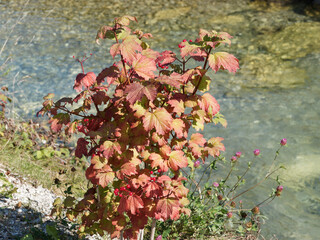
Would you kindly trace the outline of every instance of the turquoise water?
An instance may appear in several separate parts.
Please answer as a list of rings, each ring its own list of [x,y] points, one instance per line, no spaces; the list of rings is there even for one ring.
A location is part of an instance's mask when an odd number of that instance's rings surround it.
[[[284,187],[283,195],[262,209],[269,219],[264,227],[264,234],[269,238],[275,233],[279,239],[317,239],[320,234],[320,188],[320,161],[320,102],[320,52],[305,43],[307,47],[296,50],[294,57],[286,56],[279,50],[273,50],[266,38],[273,36],[278,40],[277,36],[287,29],[287,26],[293,26],[297,23],[317,25],[319,21],[315,18],[303,15],[295,8],[288,7],[265,9],[245,1],[229,1],[225,4],[221,1],[104,1],[39,1],[31,0],[24,8],[25,1],[0,1],[0,47],[8,40],[1,56],[1,63],[9,56],[8,68],[12,70],[2,81],[7,83],[14,94],[14,104],[11,108],[11,114],[17,114],[25,118],[34,117],[41,106],[42,97],[52,91],[58,96],[74,94],[72,88],[75,76],[81,69],[71,56],[94,55],[86,62],[85,70],[97,73],[113,60],[106,57],[111,43],[103,42],[101,46],[97,46],[94,41],[97,30],[101,25],[109,24],[113,18],[125,14],[137,16],[140,29],[153,33],[156,39],[150,42],[153,47],[160,51],[168,47],[177,50],[176,46],[183,39],[195,39],[199,28],[212,29],[229,32],[234,37],[232,47],[226,50],[232,53],[240,59],[241,70],[235,75],[220,73],[213,75],[212,90],[221,106],[221,111],[228,121],[228,127],[207,127],[204,133],[206,137],[219,136],[225,138],[226,154],[227,159],[236,151],[244,152],[243,161],[251,159],[253,149],[260,148],[262,157],[254,161],[254,169],[247,179],[248,186],[258,181],[267,172],[281,138],[288,138],[288,147],[282,149],[277,162],[286,166],[287,170],[280,172]],[[275,182],[269,181],[258,189],[249,193],[245,198],[251,204],[258,203],[268,196],[272,187],[276,187]],[[289,47],[288,54],[293,52]]]

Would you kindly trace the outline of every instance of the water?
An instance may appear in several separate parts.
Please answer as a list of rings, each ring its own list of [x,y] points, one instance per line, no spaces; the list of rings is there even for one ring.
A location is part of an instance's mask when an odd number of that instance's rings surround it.
[[[320,92],[320,52],[317,43],[319,22],[317,18],[300,14],[304,11],[295,7],[278,7],[266,8],[243,1],[167,1],[89,1],[79,0],[59,1],[31,0],[27,5],[23,0],[0,1],[0,46],[8,39],[0,61],[10,58],[7,68],[11,69],[10,73],[4,80],[14,94],[14,111],[24,118],[33,117],[41,106],[42,96],[53,91],[58,97],[73,94],[72,86],[77,73],[81,71],[79,64],[75,62],[72,56],[80,57],[84,54],[94,54],[85,64],[85,70],[97,73],[112,62],[106,56],[111,43],[104,41],[101,46],[97,46],[94,41],[98,28],[102,25],[107,25],[116,17],[126,14],[136,16],[139,21],[139,28],[154,35],[156,40],[150,42],[154,48],[160,51],[168,47],[173,50],[181,40],[195,38],[199,28],[212,29],[229,32],[234,37],[232,46],[227,50],[239,58],[241,69],[236,75],[221,73],[213,75],[212,90],[221,106],[221,111],[228,121],[228,128],[208,127],[204,133],[206,137],[219,136],[225,138],[226,154],[227,159],[236,151],[242,151],[245,156],[239,160],[251,159],[253,149],[261,148],[262,156],[254,162],[254,171],[248,176],[248,186],[258,181],[267,171],[272,161],[275,151],[279,146],[280,139],[287,137],[289,148],[282,148],[278,163],[286,166],[287,170],[281,172],[281,179],[285,188],[282,196],[261,210],[270,218],[264,227],[264,233],[268,238],[275,234],[281,239],[317,239],[320,234],[320,197],[319,180],[320,172],[319,163],[320,159],[319,136],[320,104],[319,100]],[[274,182],[269,181],[258,189],[248,194],[244,199],[253,204],[263,200],[271,191],[269,186],[277,187]],[[22,17],[12,31],[12,26]],[[305,29],[309,31],[300,33]]]

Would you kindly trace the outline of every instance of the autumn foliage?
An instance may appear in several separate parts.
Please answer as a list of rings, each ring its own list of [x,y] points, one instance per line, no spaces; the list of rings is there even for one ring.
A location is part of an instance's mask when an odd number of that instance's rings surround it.
[[[78,158],[85,156],[92,161],[86,172],[86,177],[93,185],[79,202],[68,196],[62,207],[67,209],[67,215],[70,220],[81,218],[80,232],[104,234],[104,230],[114,238],[119,238],[122,231],[125,238],[136,239],[139,229],[143,229],[149,218],[160,220],[179,219],[181,214],[189,214],[187,194],[189,190],[183,185],[184,179],[181,169],[188,167],[193,168],[194,162],[200,159],[203,163],[209,156],[216,157],[224,150],[223,139],[218,137],[207,139],[200,133],[189,134],[191,127],[198,131],[203,130],[206,123],[226,123],[219,111],[221,106],[209,92],[211,79],[206,73],[211,69],[216,72],[220,69],[235,73],[239,67],[238,60],[232,55],[226,52],[219,52],[215,49],[221,45],[230,45],[231,36],[224,32],[200,30],[199,36],[194,42],[184,40],[179,44],[180,54],[169,51],[158,52],[150,48],[144,40],[153,36],[148,33],[144,33],[139,30],[133,31],[128,27],[130,21],[137,21],[134,17],[126,16],[114,19],[114,26],[102,26],[97,35],[97,40],[110,39],[115,41],[110,50],[110,54],[115,60],[114,64],[102,70],[97,76],[92,72],[85,73],[83,66],[84,59],[80,61],[83,71],[77,75],[73,87],[79,94],[73,98],[62,98],[54,103],[52,94],[47,95],[40,114],[48,113],[51,117],[51,127],[54,132],[63,130],[68,134],[82,133],[82,137],[78,139],[75,154]],[[189,69],[186,65],[191,59],[202,65]],[[57,213],[62,210],[58,206]]]

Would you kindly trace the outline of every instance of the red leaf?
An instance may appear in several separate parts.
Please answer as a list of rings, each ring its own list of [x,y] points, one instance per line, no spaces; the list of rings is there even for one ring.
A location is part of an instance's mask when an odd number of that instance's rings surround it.
[[[150,178],[150,177],[145,174],[142,174],[137,177],[139,178],[134,178],[130,181],[132,181],[132,184],[136,189],[140,187],[140,186],[143,187],[149,182]]]
[[[165,199],[160,199],[157,204],[156,209],[157,213],[155,214],[155,218],[158,219],[169,220],[167,219],[177,220],[179,217],[179,202],[177,199],[171,198],[163,198]]]
[[[148,182],[146,186],[143,189],[145,193],[146,197],[157,197],[162,196],[163,193],[161,188],[160,187],[158,183],[154,182]]]
[[[219,112],[220,108],[220,106],[217,101],[211,94],[207,93],[206,93],[202,95],[200,100],[198,102],[201,109],[205,111],[210,113],[213,116]]]
[[[174,119],[172,123],[172,127],[175,132],[177,136],[177,138],[187,137],[187,131],[185,131],[185,124],[182,119]]]
[[[160,63],[162,65],[166,65],[171,63],[175,61],[176,60],[176,56],[174,52],[170,51],[165,51],[159,54],[161,55],[156,59],[156,63]]]
[[[130,21],[134,21],[138,22],[136,18],[136,17],[131,16],[127,15],[117,18],[115,18],[115,22],[121,25],[128,26],[130,22]]]
[[[51,130],[54,132],[59,132],[62,128],[63,125],[59,123],[59,119],[52,119],[48,122],[51,124]]]
[[[95,82],[96,84],[96,77],[94,73],[92,72],[88,72],[87,74],[81,73],[78,74],[76,78],[75,83],[73,88],[78,92],[80,92],[82,91],[82,87],[88,88],[94,84]]]
[[[215,157],[220,155],[220,151],[225,151],[225,147],[223,143],[220,142],[225,139],[222,138],[220,137],[217,137],[209,139],[207,145],[205,149],[207,150],[209,154]]]
[[[233,55],[226,52],[217,52],[213,54],[210,54],[208,59],[209,65],[216,73],[220,68],[224,70],[225,69],[229,71],[229,72],[233,72],[235,73],[239,67],[239,60],[233,56]]]
[[[143,119],[143,124],[144,128],[146,131],[150,131],[154,128],[159,135],[163,135],[171,130],[172,116],[167,112],[165,108],[159,108],[152,112],[153,113],[148,112],[146,113],[144,118]]]
[[[139,213],[139,209],[143,208],[144,205],[142,199],[137,195],[135,194],[131,196],[123,196],[120,201],[119,207],[118,208],[118,212],[121,214],[128,211],[132,214],[134,215],[138,213]]]
[[[112,182],[115,176],[115,173],[114,173],[112,168],[108,165],[104,165],[104,167],[97,172],[96,178],[99,179],[99,183],[103,188],[107,186],[110,182]]]
[[[130,162],[126,163],[122,165],[120,170],[121,174],[129,176],[137,174],[137,172],[136,165]]]
[[[169,100],[168,103],[169,105],[173,107],[173,112],[177,113],[178,114],[184,113],[185,109],[184,105],[184,101],[180,100],[179,101],[175,99],[171,99],[173,100]]]
[[[138,82],[136,82],[131,84],[126,87],[125,92],[127,94],[126,99],[131,103],[129,104],[133,104],[137,101],[139,101],[141,100],[143,96],[145,96],[151,101],[153,101],[156,97],[157,96],[157,92],[156,87],[152,84],[148,84],[144,85]]]
[[[199,133],[194,133],[196,134],[192,134],[190,139],[189,143],[194,144],[200,145],[201,146],[205,146],[203,145],[207,142],[206,141],[203,137],[203,135]]]
[[[104,80],[106,77],[107,79],[108,84],[111,84],[118,79],[119,75],[119,71],[118,67],[114,66],[111,66],[111,67],[103,69],[98,75],[96,80],[98,84],[101,84]]]
[[[156,153],[151,153],[149,157],[149,158],[152,162],[151,163],[151,167],[154,168],[158,168],[163,172],[167,172],[168,170],[167,160],[166,162],[162,157],[160,157],[162,156]]]
[[[75,156],[79,158],[83,157],[82,156],[82,155],[87,156],[88,152],[87,147],[87,145],[90,143],[83,138],[79,138],[77,142],[77,146],[75,152]]]
[[[181,86],[184,82],[184,80],[181,74],[173,72],[170,76],[164,75],[161,76],[155,79],[157,81],[164,84],[167,84],[174,87],[178,89],[180,89]]]
[[[181,57],[183,58],[187,56],[188,55],[192,55],[193,53],[197,53],[199,48],[200,48],[196,43],[182,42],[181,44],[182,48],[180,48]]]
[[[142,42],[135,36],[130,35],[124,39],[120,46],[121,54],[123,55],[124,59],[128,61],[128,63],[132,63],[135,60],[137,53],[142,51],[142,48],[140,44]]]
[[[136,73],[141,77],[147,80],[151,78],[154,78],[154,71],[156,71],[157,70],[155,61],[152,59],[144,56],[140,54],[137,54],[136,57],[137,58],[133,60],[132,65],[133,68]]]
[[[97,174],[96,170],[94,170],[94,166],[92,163],[87,169],[85,174],[87,179],[91,181],[93,185],[94,184],[98,184],[99,183],[99,179],[96,178],[96,174]]]
[[[168,166],[175,171],[179,170],[179,168],[183,168],[188,166],[188,159],[184,156],[184,152],[180,150],[175,150],[170,153],[168,162]]]

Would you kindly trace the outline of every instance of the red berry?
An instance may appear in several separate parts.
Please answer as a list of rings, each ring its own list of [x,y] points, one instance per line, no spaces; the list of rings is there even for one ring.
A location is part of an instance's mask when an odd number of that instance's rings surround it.
[[[153,174],[153,171],[150,171],[150,174]]]
[[[131,196],[134,194],[131,192],[128,194]]]
[[[162,172],[161,169],[156,170],[159,172],[157,173],[161,173]]]
[[[189,42],[192,42],[192,40],[189,40]]]
[[[183,42],[186,42],[188,40],[184,39]]]
[[[124,191],[125,189],[125,187],[120,187],[120,191]]]
[[[119,194],[119,197],[122,197],[122,194]]]
[[[113,191],[115,192],[119,192],[119,189],[117,188]]]
[[[125,187],[128,189],[130,189],[130,185],[129,184]]]

